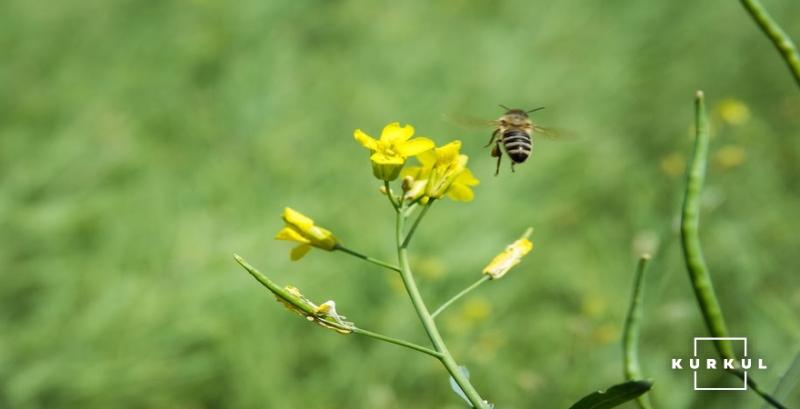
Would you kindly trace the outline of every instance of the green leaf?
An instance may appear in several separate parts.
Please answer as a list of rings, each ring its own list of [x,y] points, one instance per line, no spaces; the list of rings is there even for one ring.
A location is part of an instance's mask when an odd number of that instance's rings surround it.
[[[636,398],[649,391],[652,387],[652,381],[635,380],[612,386],[605,391],[598,391],[586,396],[576,403],[571,406],[570,409],[604,409],[613,408]]]

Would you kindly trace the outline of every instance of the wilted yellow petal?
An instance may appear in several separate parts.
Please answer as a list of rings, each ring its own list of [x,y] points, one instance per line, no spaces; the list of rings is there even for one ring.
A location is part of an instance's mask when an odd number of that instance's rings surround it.
[[[302,258],[311,248],[312,247],[308,244],[300,244],[291,250],[290,257],[292,261],[296,261]]]
[[[377,149],[377,141],[359,129],[354,130],[354,138],[363,146],[368,149],[373,150],[373,151]]]
[[[490,275],[494,279],[502,278],[509,270],[520,262],[523,256],[529,253],[533,248],[533,244],[527,238],[530,234],[532,230],[528,229],[523,237],[506,247],[504,251],[499,254],[484,268],[483,273]]]
[[[431,149],[434,148],[434,142],[427,138],[421,137],[417,137],[402,143],[398,143],[395,150],[402,156],[407,157],[414,156]]]
[[[404,142],[411,138],[414,133],[414,128],[410,125],[400,126],[399,122],[394,122],[385,126],[381,134],[380,141],[390,143]]]

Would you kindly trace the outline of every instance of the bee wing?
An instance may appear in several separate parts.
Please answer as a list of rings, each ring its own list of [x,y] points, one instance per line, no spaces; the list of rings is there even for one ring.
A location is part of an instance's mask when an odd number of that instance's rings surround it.
[[[538,136],[542,136],[549,139],[557,139],[570,138],[574,136],[571,132],[558,128],[543,127],[538,125],[533,125],[534,135]]]
[[[465,129],[471,129],[495,127],[497,126],[497,121],[493,120],[486,120],[466,115],[456,114],[443,114],[444,120],[449,123]]]

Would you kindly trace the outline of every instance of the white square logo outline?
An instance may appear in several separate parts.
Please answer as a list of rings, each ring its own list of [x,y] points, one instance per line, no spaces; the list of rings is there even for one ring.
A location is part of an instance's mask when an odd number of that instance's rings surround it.
[[[743,371],[743,385],[741,388],[737,387],[697,387],[697,371],[693,369],[693,389],[697,391],[708,391],[712,390],[721,391],[746,391],[748,387],[747,380],[747,370]],[[703,341],[729,340],[730,341],[743,341],[744,345],[743,352],[743,356],[747,358],[747,338],[743,337],[694,337],[693,344],[693,357],[697,359],[697,350],[698,340]]]

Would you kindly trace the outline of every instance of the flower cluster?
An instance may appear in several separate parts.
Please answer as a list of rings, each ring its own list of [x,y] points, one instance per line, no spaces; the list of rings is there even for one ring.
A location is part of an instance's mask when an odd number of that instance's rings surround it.
[[[388,182],[396,179],[401,173],[404,177],[403,184],[404,200],[418,200],[423,204],[432,199],[438,199],[446,195],[453,200],[462,201],[471,201],[474,196],[471,187],[480,183],[467,167],[468,157],[460,153],[461,142],[457,140],[437,148],[430,139],[422,137],[412,138],[415,129],[410,125],[401,126],[395,122],[385,126],[378,141],[357,128],[354,133],[354,138],[366,148],[370,150],[374,177]],[[412,156],[416,157],[421,165],[403,169],[407,159]]]
[[[432,313],[427,308],[421,298],[408,261],[408,245],[421,220],[437,200],[447,197],[455,201],[469,202],[474,198],[473,187],[480,183],[468,168],[468,157],[461,153],[461,141],[457,140],[438,146],[429,138],[415,136],[414,127],[393,122],[385,126],[377,140],[357,128],[353,138],[369,151],[373,175],[382,182],[381,190],[388,198],[395,211],[395,236],[398,254],[397,264],[371,257],[347,247],[336,238],[331,231],[316,224],[313,219],[291,208],[285,208],[282,215],[284,225],[274,238],[296,243],[289,254],[292,261],[300,260],[313,248],[344,253],[381,267],[398,273],[421,321],[433,344],[433,348],[359,328],[336,311],[336,303],[330,300],[318,305],[305,297],[298,288],[291,286],[280,287],[259,272],[240,257],[235,255],[236,261],[273,294],[283,306],[307,320],[342,334],[358,334],[405,347],[437,358],[449,372],[452,389],[474,408],[490,409],[495,406],[482,398],[471,384],[466,368],[457,366],[442,340],[434,318],[451,304],[483,283],[503,276],[532,250],[533,245],[528,239],[530,229],[521,238],[510,245],[487,265],[478,281],[452,297]],[[402,194],[396,194],[390,183],[401,177]],[[418,163],[407,166],[407,160],[415,158]],[[414,222],[407,224],[415,213]]]
[[[404,170],[405,182],[410,188],[406,190],[405,198],[413,200],[421,198],[423,203],[431,199],[438,199],[446,195],[453,200],[460,201],[470,201],[475,197],[470,187],[480,183],[467,167],[468,157],[460,153],[461,142],[457,140],[443,146],[423,152],[417,158],[421,162],[421,166],[410,167]]]

